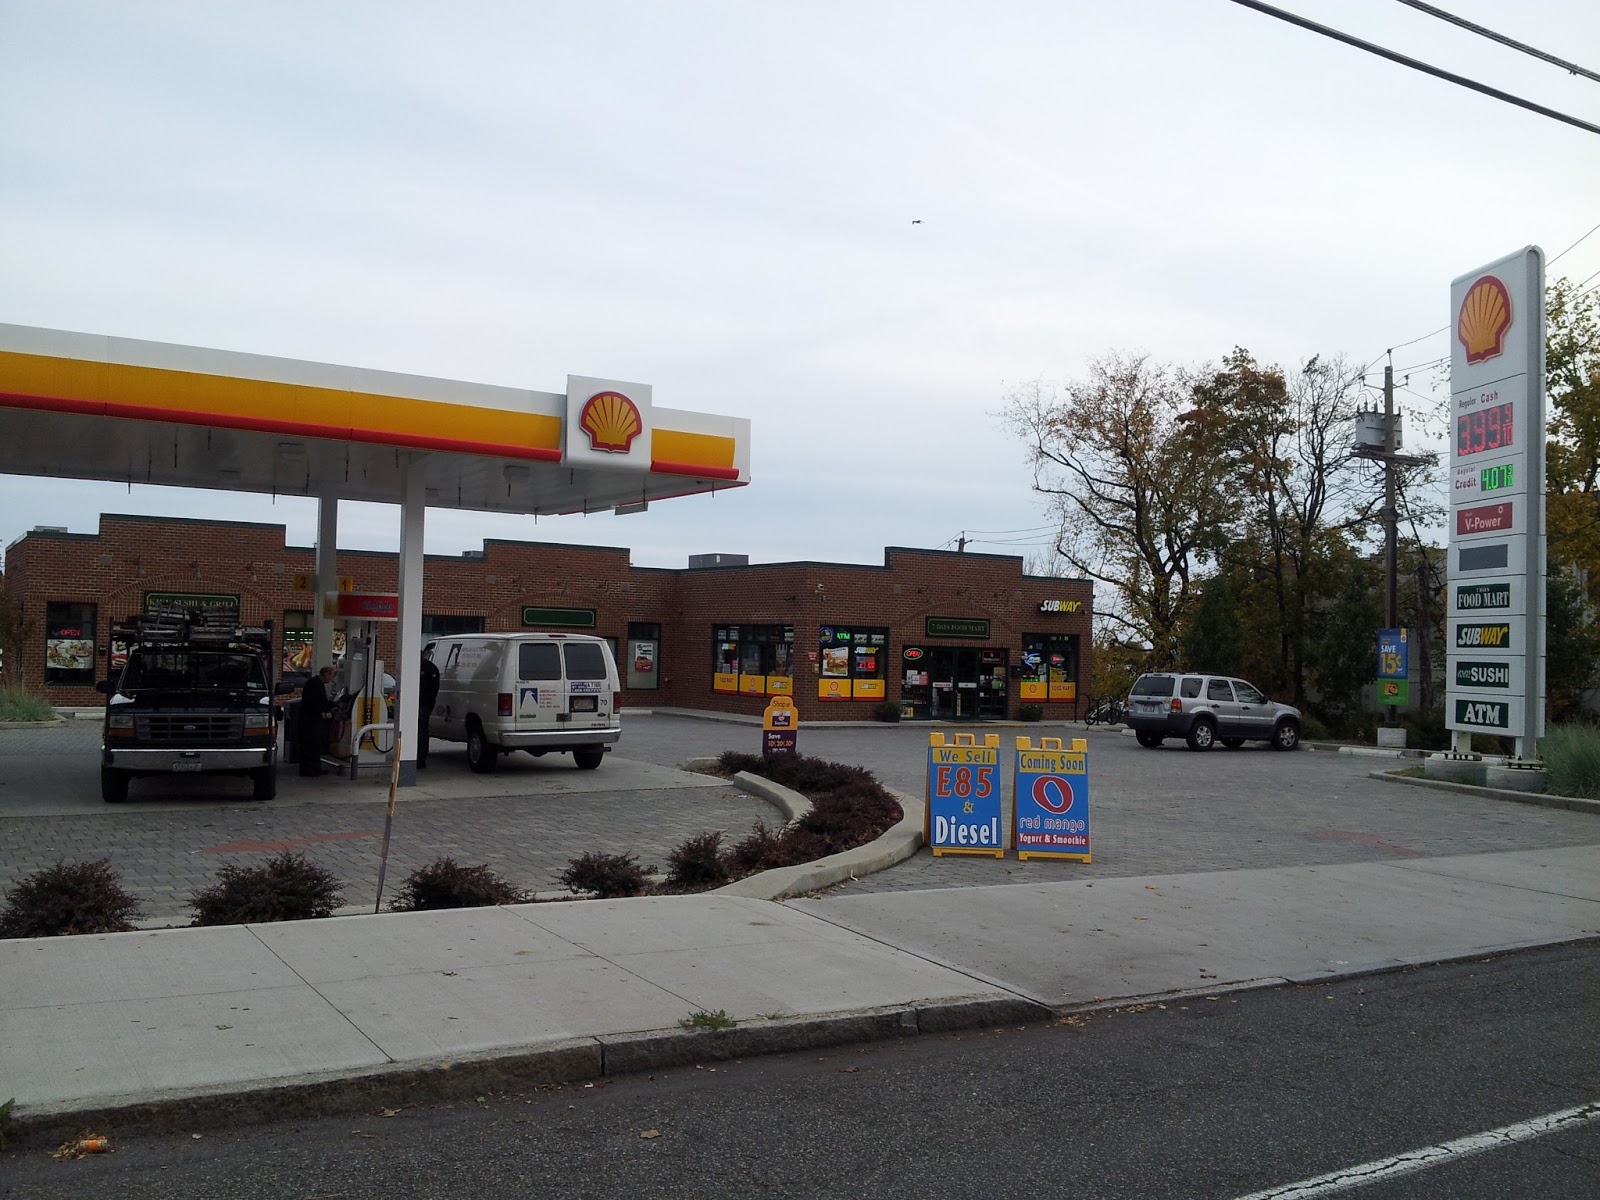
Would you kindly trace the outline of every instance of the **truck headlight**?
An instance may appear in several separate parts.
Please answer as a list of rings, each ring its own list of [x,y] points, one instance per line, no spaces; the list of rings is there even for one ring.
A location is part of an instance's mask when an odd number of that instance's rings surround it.
[[[109,734],[130,735],[134,732],[134,716],[132,712],[118,712],[112,711],[107,717],[106,730]]]
[[[244,729],[248,732],[269,732],[272,727],[272,713],[269,707],[257,711],[248,711],[245,715]]]

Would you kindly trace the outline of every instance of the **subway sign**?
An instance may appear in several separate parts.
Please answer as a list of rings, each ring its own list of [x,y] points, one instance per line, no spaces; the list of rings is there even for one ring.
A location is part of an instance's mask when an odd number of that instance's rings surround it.
[[[1077,600],[1049,599],[1040,602],[1039,611],[1045,613],[1076,613],[1082,610],[1082,602]]]
[[[1507,650],[1511,648],[1511,626],[1506,621],[1496,623],[1460,623],[1455,628],[1455,647],[1459,649],[1469,649],[1488,648]]]
[[[1480,688],[1509,689],[1512,685],[1512,669],[1508,662],[1461,660],[1454,663],[1454,681],[1458,688]]]

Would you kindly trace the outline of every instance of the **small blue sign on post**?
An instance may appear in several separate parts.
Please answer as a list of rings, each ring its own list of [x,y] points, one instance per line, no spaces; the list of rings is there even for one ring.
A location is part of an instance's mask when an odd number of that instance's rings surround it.
[[[1005,850],[1002,826],[1002,785],[999,761],[999,734],[986,734],[982,745],[978,745],[973,734],[953,734],[948,742],[942,733],[929,734],[925,841],[936,857],[948,854],[987,855],[1003,859]]]
[[[1067,750],[1059,738],[1041,738],[1037,749],[1028,737],[1015,739],[1016,754],[1014,769],[1014,841],[1018,859],[1053,858],[1091,862],[1087,740],[1075,739]]]
[[[1378,638],[1378,702],[1383,705],[1404,705],[1408,702],[1409,679],[1409,659],[1408,630],[1404,628],[1379,629]]]

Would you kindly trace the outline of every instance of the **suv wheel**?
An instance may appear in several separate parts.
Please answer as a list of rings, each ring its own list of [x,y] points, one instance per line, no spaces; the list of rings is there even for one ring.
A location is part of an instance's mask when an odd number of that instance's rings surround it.
[[[475,724],[469,728],[467,738],[467,753],[470,769],[476,773],[492,773],[498,765],[499,755],[498,748],[488,742],[481,725]]]
[[[1291,751],[1297,748],[1300,738],[1300,731],[1298,725],[1291,720],[1286,719],[1278,723],[1274,730],[1272,741],[1274,749],[1285,751]]]
[[[1216,740],[1216,729],[1214,723],[1208,718],[1199,718],[1194,722],[1186,739],[1187,744],[1190,749],[1196,751],[1207,751],[1212,748]]]
[[[1136,736],[1139,744],[1146,748],[1158,748],[1164,740],[1162,735],[1142,730],[1137,732]]]

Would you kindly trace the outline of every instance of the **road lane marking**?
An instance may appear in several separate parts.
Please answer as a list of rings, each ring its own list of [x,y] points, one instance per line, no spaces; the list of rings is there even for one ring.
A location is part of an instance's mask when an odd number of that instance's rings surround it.
[[[1304,1180],[1240,1196],[1235,1200],[1309,1200],[1455,1162],[1470,1156],[1583,1125],[1600,1118],[1600,1101],[1586,1104],[1487,1131]]]

